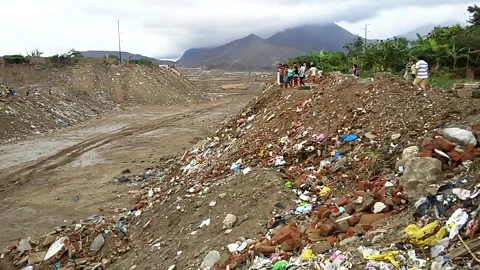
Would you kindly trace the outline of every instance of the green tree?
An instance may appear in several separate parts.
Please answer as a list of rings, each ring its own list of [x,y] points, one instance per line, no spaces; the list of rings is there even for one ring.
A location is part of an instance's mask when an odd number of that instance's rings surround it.
[[[83,56],[80,51],[78,51],[72,48],[72,49],[69,50],[67,54],[68,56],[73,57],[83,57]]]
[[[467,10],[471,15],[469,20],[467,21],[473,25],[478,26],[480,26],[480,6],[479,8],[476,4],[473,6],[469,6],[467,9]]]
[[[452,57],[453,61],[453,70],[455,71],[456,69],[457,61],[459,57],[464,57],[465,55],[461,53],[465,51],[465,48],[459,48],[456,46],[455,37],[452,37],[451,42],[451,47],[449,47],[447,51],[448,55]]]

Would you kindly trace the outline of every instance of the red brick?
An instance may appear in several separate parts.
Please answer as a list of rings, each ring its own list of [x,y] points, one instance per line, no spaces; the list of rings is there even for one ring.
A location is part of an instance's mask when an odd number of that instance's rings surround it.
[[[347,195],[345,195],[339,198],[335,201],[338,206],[344,206],[348,204],[350,199],[349,198]]]
[[[355,205],[352,203],[350,203],[346,205],[345,208],[345,212],[350,215],[353,215],[355,212]]]
[[[337,232],[339,232],[344,233],[348,231],[350,227],[350,225],[348,221],[349,220],[342,220],[344,221],[337,222],[335,226]]]
[[[343,237],[343,239],[341,240],[347,239],[354,236],[355,235],[355,231],[354,227],[350,227]]]
[[[467,144],[469,145],[466,145],[463,149],[466,151],[470,152],[474,152],[475,150],[475,145],[471,144]]]
[[[419,152],[419,157],[431,157],[433,152],[433,150],[423,150]]]
[[[354,200],[354,201],[358,199],[358,197],[362,196],[365,192],[366,191],[355,191],[352,196],[352,200]]]
[[[367,181],[359,181],[358,184],[358,190],[362,191],[366,191],[367,189]]]
[[[469,151],[465,151],[461,156],[461,160],[462,162],[464,161],[473,160],[473,153]]]
[[[435,143],[427,143],[429,144],[425,144],[422,149],[423,150],[430,150],[432,151],[436,148]]]
[[[339,239],[338,238],[333,236],[328,236],[330,237],[326,237],[326,239],[330,244],[333,247],[338,241],[339,243]]]
[[[323,218],[324,213],[327,211],[328,211],[328,206],[324,205],[319,206],[316,210],[317,215],[319,218]]]
[[[437,137],[435,141],[436,145],[438,146],[440,150],[447,152],[448,152],[452,151],[455,147],[455,145],[446,139],[442,137]]]
[[[376,185],[372,182],[367,182],[366,186],[368,190],[372,190],[375,186]]]
[[[358,223],[360,219],[359,216],[355,215],[352,215],[352,216],[347,219],[349,220],[347,220],[350,226],[354,226]]]
[[[384,192],[381,190],[379,190],[374,193],[374,198],[379,201],[384,201],[385,197],[384,196]]]
[[[460,162],[461,160],[461,155],[458,151],[454,150],[448,152],[449,157],[455,162]]]
[[[318,229],[320,230],[320,235],[324,237],[328,237],[328,236],[332,235],[333,231],[334,231],[335,227],[333,224],[329,223],[327,223],[319,225]]]

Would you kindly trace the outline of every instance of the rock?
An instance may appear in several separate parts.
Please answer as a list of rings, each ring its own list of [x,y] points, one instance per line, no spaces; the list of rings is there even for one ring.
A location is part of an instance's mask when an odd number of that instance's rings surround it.
[[[388,207],[382,202],[376,202],[373,207],[373,213],[379,213],[381,212],[386,208]]]
[[[443,180],[442,163],[441,161],[435,158],[425,157],[419,157],[417,158],[413,158],[406,162],[405,167],[404,173],[402,177],[400,182],[403,186],[404,190],[409,198],[417,199],[425,195],[424,193],[427,187],[432,184],[439,184]]]
[[[98,234],[92,243],[90,247],[90,251],[97,252],[102,248],[105,242],[105,240],[102,234]]]
[[[444,138],[452,142],[465,146],[469,144],[476,145],[477,141],[473,133],[470,131],[458,128],[447,128],[442,131],[442,133]]]
[[[400,133],[395,133],[391,135],[391,139],[394,140],[398,139],[402,136],[401,135]]]
[[[209,268],[213,268],[217,262],[219,262],[221,257],[219,252],[215,250],[214,250],[212,251],[211,251],[207,254],[202,263],[200,266],[201,269]]]
[[[202,206],[204,202],[202,201],[198,201],[195,203],[195,207],[198,208]]]
[[[360,225],[366,225],[370,226],[375,222],[386,217],[386,215],[382,213],[378,213],[380,214],[365,214],[361,215],[360,220],[358,223]]]
[[[45,256],[45,253],[47,252],[38,252],[34,253],[30,253],[29,256],[28,260],[28,264],[33,265],[42,262]]]
[[[355,212],[357,213],[365,211],[371,208],[371,207],[375,202],[375,200],[372,193],[370,192],[366,192],[357,199],[357,204],[355,207]]]
[[[321,241],[323,242],[313,244],[311,248],[314,254],[321,254],[331,249],[333,249],[332,248],[331,244],[327,241]]]
[[[235,223],[237,219],[236,215],[228,214],[227,215],[222,223],[223,223],[223,225],[222,229],[231,229]]]
[[[417,157],[417,155],[419,150],[417,146],[412,146],[404,149],[402,153],[402,159],[408,160],[409,159]]]
[[[374,140],[377,136],[371,132],[369,132],[364,135],[367,139],[372,140]]]

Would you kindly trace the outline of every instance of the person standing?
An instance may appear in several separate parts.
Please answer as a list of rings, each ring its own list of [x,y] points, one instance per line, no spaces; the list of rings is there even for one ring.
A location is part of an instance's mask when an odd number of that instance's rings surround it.
[[[281,74],[280,76],[281,63],[277,65],[277,83],[281,89]]]
[[[316,82],[317,71],[317,67],[316,69],[315,65],[312,64],[310,69],[309,70],[310,78],[313,84],[314,83]]]
[[[288,86],[288,66],[285,64],[284,63],[282,70],[283,82],[284,88],[287,88]]]
[[[292,66],[289,66],[288,69],[287,73],[288,79],[288,84],[291,88],[293,87],[293,83],[294,71]]]
[[[294,73],[293,78],[293,85],[294,87],[298,87],[299,81],[299,69],[297,65],[295,64],[294,63],[293,69]]]
[[[413,80],[413,85],[417,87],[418,89],[417,94],[419,94],[423,92],[423,95],[426,96],[426,88],[428,80],[428,63],[422,59],[424,59],[421,55],[415,65],[416,71],[416,76],[414,82]]]
[[[404,77],[405,80],[410,81],[412,76],[411,77],[412,71],[412,61],[408,61],[406,65]]]
[[[306,67],[306,63],[302,63],[304,64],[300,67],[299,72],[300,84],[301,86],[305,86],[305,79]]]
[[[280,64],[278,69],[279,71],[279,82],[280,88],[284,88],[285,81],[284,80],[284,76],[285,66],[282,64]]]
[[[412,60],[411,70],[410,73],[411,73],[411,77],[414,79],[416,78],[416,74],[417,72],[415,63],[414,65]]]
[[[353,76],[358,78],[359,76],[359,70],[357,64],[354,64],[353,67]]]

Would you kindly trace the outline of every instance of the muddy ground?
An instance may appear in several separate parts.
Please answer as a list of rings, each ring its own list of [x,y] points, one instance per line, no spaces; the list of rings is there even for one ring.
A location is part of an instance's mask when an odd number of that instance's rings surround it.
[[[249,84],[244,89],[230,89],[222,94],[219,100],[210,102],[176,105],[168,107],[132,107],[114,111],[101,118],[86,122],[59,132],[14,143],[0,145],[0,192],[2,199],[0,210],[3,225],[0,234],[0,243],[4,246],[26,236],[38,237],[50,231],[57,226],[71,223],[103,211],[108,212],[118,208],[129,207],[132,203],[127,191],[138,187],[130,185],[115,185],[108,182],[128,168],[131,172],[142,171],[146,168],[155,166],[160,158],[183,153],[198,141],[214,133],[219,122],[241,110],[258,92],[245,90]],[[204,84],[204,90],[210,90],[209,94],[219,96],[220,84],[213,82]],[[238,84],[246,82],[237,80]]]

